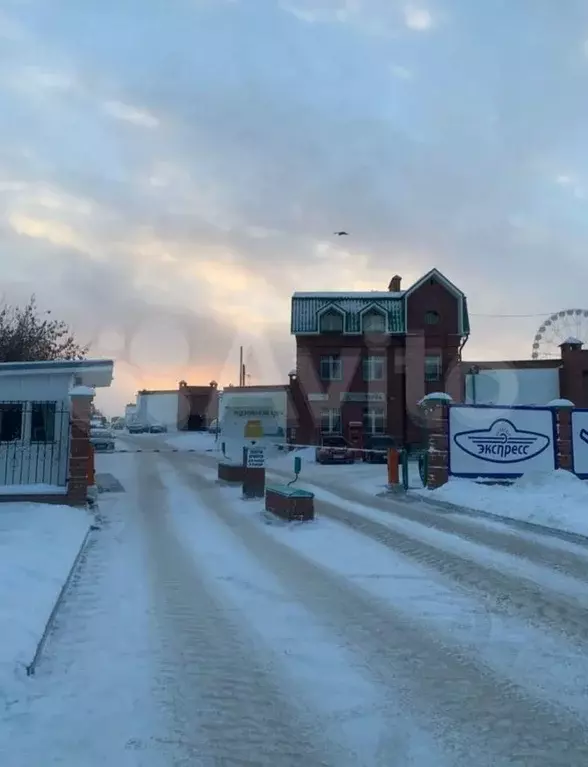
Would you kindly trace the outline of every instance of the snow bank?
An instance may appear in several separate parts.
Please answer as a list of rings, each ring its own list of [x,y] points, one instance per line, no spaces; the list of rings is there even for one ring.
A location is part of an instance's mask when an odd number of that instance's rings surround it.
[[[19,668],[31,662],[55,603],[65,582],[91,523],[91,517],[87,512],[69,507],[28,503],[7,503],[0,506],[0,690]]]
[[[446,485],[434,490],[420,490],[414,491],[429,499],[446,502],[496,515],[543,525],[564,531],[588,536],[588,485],[569,471],[559,470],[551,472],[528,473],[509,486],[479,484],[471,480],[452,478]]]

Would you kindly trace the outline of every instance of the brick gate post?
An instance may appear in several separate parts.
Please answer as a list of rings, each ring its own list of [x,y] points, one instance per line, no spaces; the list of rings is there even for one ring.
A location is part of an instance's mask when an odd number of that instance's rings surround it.
[[[67,503],[71,505],[85,505],[88,499],[89,471],[91,450],[90,437],[91,405],[95,392],[91,387],[78,386],[70,391],[71,407],[71,420],[69,465],[67,498]]]
[[[571,471],[572,467],[572,441],[571,412],[575,407],[574,403],[566,399],[556,399],[547,404],[555,411],[557,440],[556,449],[556,468]]]
[[[428,489],[434,489],[440,487],[448,481],[449,455],[449,409],[453,400],[448,394],[441,392],[436,392],[425,396],[419,403],[426,416],[428,432],[428,463],[426,485]]]

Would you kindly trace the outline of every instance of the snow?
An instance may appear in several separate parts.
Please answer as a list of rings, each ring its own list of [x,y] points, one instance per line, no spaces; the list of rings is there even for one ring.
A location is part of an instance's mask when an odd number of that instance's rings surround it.
[[[404,295],[404,291],[395,292],[389,291],[375,290],[371,291],[329,292],[295,292],[292,298],[303,298],[326,299],[332,300],[341,299],[353,300],[358,299],[362,300],[366,299],[375,300],[398,299]]]
[[[220,451],[221,440],[220,436],[217,441],[216,435],[208,432],[189,432],[166,437],[165,442],[169,445],[176,448],[194,450],[200,450],[204,452],[217,450]],[[144,435],[146,437],[153,435]],[[162,435],[154,435],[160,437]]]
[[[427,499],[444,502],[496,515],[554,528],[562,531],[588,536],[588,485],[567,470],[557,470],[552,472],[530,473],[522,477],[509,486],[478,483],[471,480],[452,478],[442,487],[432,490],[425,489],[413,491]]]
[[[35,678],[21,685],[0,710],[0,763],[9,767],[68,764],[156,767],[221,764],[294,765],[449,767],[504,765],[520,761],[536,765],[585,764],[588,671],[582,639],[586,584],[582,566],[588,559],[585,547],[560,540],[532,543],[534,533],[516,532],[529,548],[528,558],[481,536],[470,538],[429,527],[430,521],[403,517],[407,504],[368,499],[356,504],[341,498],[365,469],[386,476],[385,465],[317,466],[308,452],[301,477],[332,483],[340,495],[316,488],[318,518],[312,523],[287,525],[262,513],[263,501],[241,501],[239,488],[218,487],[212,459],[168,453],[97,456],[97,472],[114,474],[125,490],[101,495],[100,527],[62,606]],[[466,524],[482,529],[500,522],[468,516]],[[270,457],[274,465],[293,466],[292,454]]]
[[[91,517],[86,511],[65,506],[24,503],[2,503],[0,510],[0,692],[32,661],[56,601],[67,578],[91,523]]]
[[[58,495],[67,493],[67,487],[60,485],[56,485],[37,483],[39,484],[0,485],[0,495]],[[0,513],[2,509],[0,506]]]
[[[434,404],[435,403],[444,403],[449,404],[453,403],[453,398],[448,394],[444,392],[433,392],[424,396],[417,404],[422,405],[428,403]]]
[[[169,501],[169,507],[177,538],[187,545],[193,558],[205,574],[209,585],[230,612],[238,617],[241,630],[253,631],[253,646],[265,656],[265,665],[273,668],[281,677],[280,689],[301,707],[327,713],[331,724],[323,733],[340,748],[339,763],[345,763],[345,754],[358,754],[361,764],[373,764],[392,719],[403,732],[403,738],[414,759],[418,751],[427,764],[435,747],[425,721],[416,727],[398,703],[393,706],[385,690],[373,684],[351,652],[323,627],[303,604],[296,602],[282,582],[268,571],[242,542],[211,514],[207,507],[195,508],[194,495],[171,470],[163,475]],[[225,498],[230,499],[235,514],[242,518],[244,510],[256,515],[256,504],[232,503],[238,489],[220,490]],[[273,528],[258,525],[248,531],[262,545],[265,533],[272,534]],[[362,551],[360,539],[356,539],[358,554]],[[436,753],[435,764],[443,764]]]
[[[588,707],[585,692],[588,681],[588,668],[579,677],[577,670],[570,670],[570,659],[582,660],[582,650],[560,639],[556,640],[510,616],[490,615],[485,605],[476,599],[453,588],[447,581],[440,579],[434,568],[421,565],[381,544],[360,536],[336,521],[320,518],[310,524],[285,526],[275,525],[264,528],[268,535],[313,561],[320,567],[326,567],[403,613],[406,620],[414,620],[422,624],[422,631],[427,632],[432,627],[445,643],[455,643],[464,651],[481,655],[485,663],[501,675],[516,675],[520,683],[532,688],[534,693],[549,702],[561,696],[562,705],[572,704],[584,712]],[[453,549],[493,567],[501,567],[503,561],[500,557],[472,544],[466,546],[451,535]],[[584,583],[563,577],[562,583],[554,583],[542,568],[530,566],[530,574],[552,587],[564,586],[563,593],[583,594]],[[545,658],[539,674],[536,665],[538,656]],[[534,647],[533,660],[524,651],[524,647]],[[382,523],[382,517],[368,512],[369,518]],[[365,513],[361,506],[353,505],[355,513]],[[390,589],[390,583],[402,583],[402,588]],[[389,527],[395,527],[394,521],[385,520]],[[439,549],[451,551],[442,543]]]
[[[96,392],[94,388],[89,386],[79,385],[70,389],[69,394],[75,397],[94,397]]]

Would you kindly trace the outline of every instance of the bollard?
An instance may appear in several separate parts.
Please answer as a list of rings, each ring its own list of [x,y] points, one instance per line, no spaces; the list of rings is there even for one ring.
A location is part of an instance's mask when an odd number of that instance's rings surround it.
[[[390,485],[398,485],[399,481],[399,451],[394,448],[389,448],[387,455],[388,483]]]

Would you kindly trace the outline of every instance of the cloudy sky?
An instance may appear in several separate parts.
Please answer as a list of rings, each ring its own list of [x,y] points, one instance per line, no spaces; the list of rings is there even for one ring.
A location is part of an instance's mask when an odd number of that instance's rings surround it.
[[[466,356],[485,359],[529,356],[534,333],[544,317],[560,309],[588,307],[588,98],[588,3],[580,0],[429,0],[413,4],[400,0],[2,0],[0,7],[0,253],[5,300],[20,301],[35,291],[41,304],[68,321],[96,355],[117,358],[116,385],[103,399],[111,410],[127,401],[137,388],[175,386],[178,380],[235,382],[239,344],[255,348],[257,374],[283,381],[294,358],[288,328],[291,291],[385,288],[393,273],[402,274],[405,286],[435,265],[468,294],[473,328]],[[339,228],[352,233],[344,241],[331,236]]]

